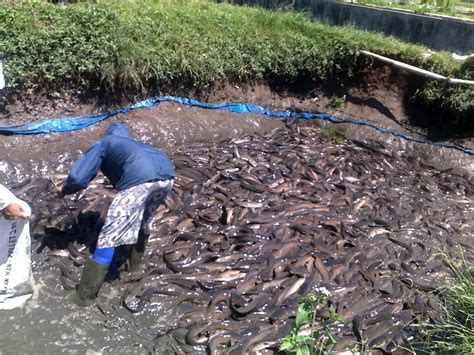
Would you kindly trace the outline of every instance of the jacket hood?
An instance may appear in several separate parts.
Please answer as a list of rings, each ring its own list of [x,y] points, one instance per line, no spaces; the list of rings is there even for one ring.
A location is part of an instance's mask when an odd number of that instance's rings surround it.
[[[124,123],[120,122],[115,122],[117,123],[112,123],[107,130],[106,134],[107,136],[111,135],[116,136],[127,138],[131,138],[131,136],[127,128]]]

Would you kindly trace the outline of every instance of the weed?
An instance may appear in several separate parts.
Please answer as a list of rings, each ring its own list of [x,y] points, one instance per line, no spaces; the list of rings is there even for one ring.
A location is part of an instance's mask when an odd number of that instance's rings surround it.
[[[323,291],[317,291],[309,294],[301,298],[297,312],[294,327],[291,333],[283,338],[280,347],[280,351],[285,351],[291,354],[301,355],[320,354],[329,354],[337,343],[331,333],[330,325],[335,322],[344,322],[344,319],[336,313],[334,306],[328,306],[329,318],[323,321],[319,324],[316,323],[316,312],[319,306],[327,301],[329,294]]]
[[[334,109],[337,109],[342,107],[344,102],[343,100],[337,97],[333,96],[328,101],[328,106]]]
[[[340,144],[344,143],[346,141],[346,137],[342,134],[338,132],[332,127],[330,125],[326,124],[321,130],[321,135],[334,141],[335,143]]]

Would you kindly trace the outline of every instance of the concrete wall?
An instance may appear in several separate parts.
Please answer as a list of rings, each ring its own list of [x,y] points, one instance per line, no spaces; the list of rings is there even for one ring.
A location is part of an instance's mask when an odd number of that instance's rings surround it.
[[[474,21],[422,15],[395,10],[381,9],[360,5],[322,0],[231,0],[232,3],[255,5],[272,9],[285,5],[293,7],[296,11],[309,10],[314,18],[326,23],[334,25],[341,25],[350,23],[362,29],[383,32],[408,41],[421,44],[437,50],[446,50],[464,54],[474,53]]]

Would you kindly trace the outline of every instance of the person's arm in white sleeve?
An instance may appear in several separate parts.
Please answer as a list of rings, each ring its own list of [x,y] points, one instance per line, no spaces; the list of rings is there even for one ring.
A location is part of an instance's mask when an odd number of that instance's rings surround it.
[[[13,193],[10,192],[7,188],[0,184],[0,210],[2,210],[5,208],[12,202],[16,199]]]
[[[8,219],[16,219],[25,218],[24,211],[18,202],[18,200],[7,188],[0,184],[0,214],[3,218]]]

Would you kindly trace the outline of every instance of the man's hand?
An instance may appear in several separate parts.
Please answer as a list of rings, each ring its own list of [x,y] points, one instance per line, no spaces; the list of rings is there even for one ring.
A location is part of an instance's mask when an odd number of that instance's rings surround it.
[[[16,219],[25,218],[24,213],[25,211],[17,204],[12,202],[6,207],[2,210],[0,211],[2,215],[5,219],[12,220]]]
[[[53,182],[53,186],[52,187],[51,192],[55,199],[56,198],[63,198],[65,195],[63,191],[63,188],[64,182],[56,183]]]
[[[63,198],[65,195],[62,189],[62,186],[54,186],[52,190],[52,193],[55,198]]]

